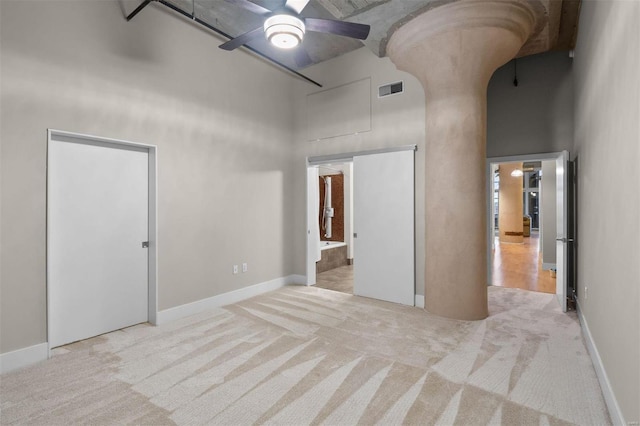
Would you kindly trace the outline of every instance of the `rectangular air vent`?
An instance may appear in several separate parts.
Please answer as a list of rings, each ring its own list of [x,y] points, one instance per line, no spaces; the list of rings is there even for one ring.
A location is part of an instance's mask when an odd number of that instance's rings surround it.
[[[380,98],[396,94],[402,93],[403,91],[403,82],[401,81],[399,82],[393,83],[385,85],[379,87],[378,93],[378,97]]]

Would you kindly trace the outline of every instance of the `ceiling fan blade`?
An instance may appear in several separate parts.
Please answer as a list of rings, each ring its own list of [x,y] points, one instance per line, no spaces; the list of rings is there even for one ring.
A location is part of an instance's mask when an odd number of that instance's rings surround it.
[[[294,56],[294,60],[298,68],[303,68],[313,64],[313,60],[312,60],[303,46],[299,46],[295,49]]]
[[[248,0],[225,0],[229,3],[236,5],[245,9],[258,15],[265,15],[271,13],[271,11],[263,7]]]
[[[324,33],[329,33],[354,38],[364,40],[368,37],[370,30],[370,25],[347,22],[333,20],[313,18],[305,18],[305,25],[307,30]]]
[[[285,7],[290,10],[294,11],[296,14],[300,14],[305,7],[306,7],[310,0],[287,0],[285,4]]]
[[[265,33],[262,26],[243,34],[228,41],[220,45],[219,44],[219,48],[230,51],[235,49],[247,43],[260,36]]]

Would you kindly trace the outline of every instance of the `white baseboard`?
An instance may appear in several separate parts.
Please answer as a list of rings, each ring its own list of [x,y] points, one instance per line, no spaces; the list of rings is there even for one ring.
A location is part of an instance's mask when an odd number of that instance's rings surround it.
[[[556,263],[543,263],[542,265],[542,269],[545,270],[549,270],[556,269]]]
[[[582,313],[579,302],[577,305],[577,311],[579,320],[582,327],[583,333],[591,359],[595,369],[613,425],[627,425],[610,383],[596,345],[590,332],[587,322]]]
[[[10,352],[0,354],[0,375],[38,362],[46,360],[48,357],[48,342],[38,344]]]
[[[284,278],[290,282],[286,285],[306,285],[307,281],[307,277],[304,275],[294,274],[289,276]]]
[[[420,308],[424,308],[425,306],[425,300],[423,295],[417,295],[416,293],[415,298],[415,306]]]
[[[279,278],[218,295],[190,303],[157,312],[157,325],[163,324],[192,315],[208,310],[231,304],[289,285],[303,285],[306,281],[306,277],[301,275],[291,275]]]

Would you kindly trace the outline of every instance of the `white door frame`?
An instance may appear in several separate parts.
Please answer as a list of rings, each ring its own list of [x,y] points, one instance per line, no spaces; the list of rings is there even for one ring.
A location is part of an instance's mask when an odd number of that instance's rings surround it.
[[[519,155],[499,157],[490,157],[486,159],[486,175],[487,207],[486,205],[487,213],[487,284],[492,286],[492,266],[493,260],[492,251],[493,237],[492,233],[493,227],[492,223],[493,221],[493,188],[492,165],[499,163],[522,162],[555,160],[564,155],[567,151],[558,152],[534,154]]]
[[[158,293],[157,289],[158,267],[157,257],[158,247],[157,193],[157,146],[139,143],[70,132],[51,129],[47,130],[47,148],[52,141],[72,142],[83,144],[99,144],[112,147],[127,146],[147,149],[149,158],[148,171],[148,182],[149,186],[148,201],[148,236],[149,240],[148,257],[148,322],[156,326],[157,321],[158,305],[157,303]],[[49,205],[47,201],[47,222],[46,229],[47,239],[46,272],[47,300],[47,342],[50,357],[51,348],[49,343],[50,327],[49,280],[49,261],[48,257],[49,251]]]
[[[309,156],[305,158],[305,194],[306,206],[305,210],[306,216],[306,227],[305,232],[306,240],[305,256],[306,272],[306,286],[316,285],[316,280],[315,261],[310,261],[312,254],[309,249],[311,224],[310,221],[310,200],[308,176],[308,168],[324,164],[337,163],[353,163],[353,156],[359,156],[409,150],[417,151],[417,145],[404,145],[402,146],[392,147],[372,150],[331,154],[316,156]],[[414,275],[414,299],[416,294],[415,283],[415,272]],[[414,272],[415,270],[415,257],[414,259]],[[415,247],[414,249],[414,257],[415,255]]]

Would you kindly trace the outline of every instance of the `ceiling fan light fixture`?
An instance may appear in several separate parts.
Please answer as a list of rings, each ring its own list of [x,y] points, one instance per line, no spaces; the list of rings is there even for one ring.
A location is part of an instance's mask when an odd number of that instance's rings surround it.
[[[284,14],[278,14],[267,18],[264,23],[264,30],[267,40],[276,47],[284,49],[290,49],[296,47],[301,43],[305,33],[305,26],[303,21],[295,16]]]

